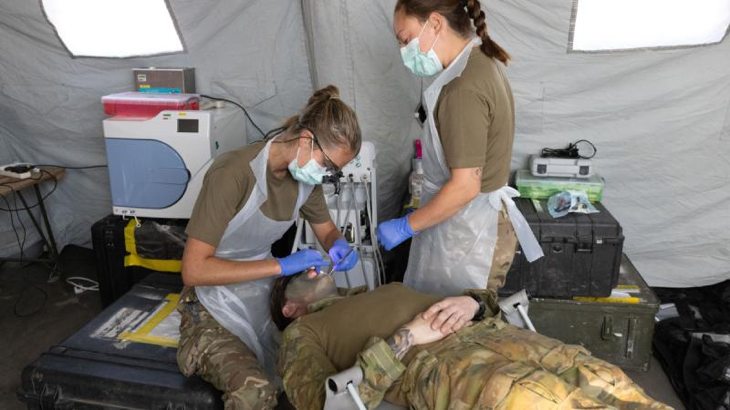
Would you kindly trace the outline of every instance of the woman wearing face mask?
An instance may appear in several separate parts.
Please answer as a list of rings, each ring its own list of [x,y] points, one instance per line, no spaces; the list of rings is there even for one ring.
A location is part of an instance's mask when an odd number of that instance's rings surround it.
[[[270,287],[275,277],[286,276],[326,264],[318,250],[304,250],[280,259],[270,257],[271,245],[283,235],[300,215],[309,222],[320,244],[328,251],[337,270],[350,270],[358,260],[357,252],[349,253],[350,247],[332,221],[320,186],[324,176],[337,172],[360,151],[361,133],[355,112],[339,99],[337,87],[329,86],[316,92],[299,115],[289,119],[282,128],[272,131],[265,140],[220,156],[208,170],[186,231],[188,235],[182,262],[182,275],[185,285],[178,308],[181,318],[178,364],[185,375],[198,374],[224,392],[226,408],[271,409],[276,403],[276,386],[268,380],[273,380],[276,350],[268,305]]]
[[[518,237],[529,261],[543,255],[530,229],[510,198],[519,195],[514,189],[507,187],[514,134],[514,104],[511,89],[502,68],[510,59],[509,54],[491,39],[487,32],[485,17],[478,0],[397,0],[394,16],[394,32],[399,43],[403,64],[415,74],[422,77],[438,75],[422,96],[428,118],[422,138],[424,178],[423,207],[404,217],[381,223],[377,232],[380,241],[388,250],[414,235],[404,283],[422,292],[441,295],[457,295],[467,288],[487,288],[494,291],[503,285],[505,276],[514,256]],[[442,318],[456,324],[466,312],[456,309],[452,315],[446,306]]]

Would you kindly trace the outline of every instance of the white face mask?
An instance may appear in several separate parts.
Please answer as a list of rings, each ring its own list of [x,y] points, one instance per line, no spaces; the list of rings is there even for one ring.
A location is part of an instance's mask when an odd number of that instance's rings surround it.
[[[324,176],[328,175],[326,168],[320,165],[313,157],[314,140],[312,138],[311,158],[302,168],[298,164],[298,159],[299,149],[298,147],[296,157],[289,163],[288,168],[294,179],[309,185],[320,185]]]
[[[405,46],[400,49],[402,59],[405,66],[412,71],[415,75],[423,77],[433,76],[443,70],[443,65],[434,50],[434,47],[440,34],[436,38],[432,46],[427,53],[420,52],[420,38],[426,26],[425,23],[418,37],[412,40]]]

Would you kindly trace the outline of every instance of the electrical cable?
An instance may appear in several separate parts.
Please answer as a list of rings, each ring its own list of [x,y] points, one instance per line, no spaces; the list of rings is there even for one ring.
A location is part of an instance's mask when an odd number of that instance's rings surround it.
[[[32,165],[35,167],[55,167],[73,170],[81,170],[85,169],[102,168],[108,168],[108,165],[101,165],[79,166],[77,167],[61,165],[53,164],[42,164],[40,165]]]
[[[385,272],[385,268],[383,260],[380,251],[376,233],[374,232],[374,228],[372,216],[372,209],[371,198],[369,190],[367,177],[363,176],[363,180],[366,192],[367,206],[367,212],[370,232],[376,263],[381,283],[386,283]]]
[[[18,245],[20,250],[20,254],[21,264],[24,257],[24,253],[23,251],[25,240],[25,233],[24,235],[24,239],[21,244],[20,236],[15,225],[14,220],[13,213],[9,211],[10,217],[11,226],[12,228]],[[5,196],[2,196],[2,198],[5,202],[9,209],[11,208],[10,204]],[[15,193],[14,189],[13,191],[14,195]],[[15,205],[17,206],[17,202]],[[4,185],[6,184],[1,184]],[[23,227],[24,229],[24,224]]]
[[[74,287],[74,292],[78,294],[84,291],[99,291],[99,284],[98,282],[88,278],[76,276],[72,277],[68,277],[65,281],[69,284]],[[78,281],[90,283],[92,286],[81,285]]]
[[[16,216],[22,228],[23,232],[23,238],[21,243],[20,244],[20,254],[21,264],[24,257],[24,247],[26,243],[27,235],[27,230],[24,224],[20,215],[20,211],[16,209]],[[14,191],[14,205],[17,209],[18,207],[17,200],[17,196]],[[10,214],[12,215],[12,211]]]
[[[265,137],[269,134],[263,132],[262,129],[257,126],[250,116],[247,110],[240,104],[234,101],[227,99],[219,97],[215,97],[203,94],[200,94],[202,98],[207,98],[211,100],[215,100],[228,102],[237,106],[242,109],[245,115],[254,127],[260,132],[263,137]]]
[[[58,181],[54,175],[49,172],[45,170],[41,169],[41,173],[47,173],[51,178],[54,182],[54,186],[46,195],[42,197],[43,202],[57,189]],[[0,207],[0,211],[11,212],[19,210],[29,210],[34,208],[38,206],[39,202],[35,204],[27,207],[16,208],[14,209],[10,208],[8,203],[8,209],[3,209],[5,208]],[[15,192],[14,188],[10,184],[4,183],[0,183],[0,185],[5,186],[9,188],[14,192]],[[39,180],[41,178],[32,178],[35,180]]]
[[[351,197],[351,204],[350,208],[354,208],[356,222],[354,226],[354,235],[355,245],[361,247],[363,246],[360,230],[360,213],[357,205],[356,194],[356,183],[351,175],[348,177],[350,181]],[[369,283],[366,270],[362,261],[362,256],[360,253],[358,247],[358,256],[361,266],[361,270],[363,279],[365,286],[369,288]],[[379,276],[377,281],[379,282]],[[349,208],[348,213],[349,215]]]
[[[27,238],[27,230],[20,215],[20,211],[24,210],[28,212],[39,205],[40,201],[31,206],[18,207],[17,200],[18,193],[12,185],[7,183],[0,183],[0,186],[4,186],[10,189],[13,194],[14,199],[13,208],[10,204],[4,196],[3,197],[4,202],[6,203],[7,209],[0,207],[0,210],[10,213],[11,225],[16,236],[16,240],[20,249],[20,256],[21,264],[24,257],[24,248]],[[41,169],[40,177],[34,178],[29,178],[39,182],[44,172],[54,181],[54,186],[46,195],[41,197],[44,202],[57,188],[58,182],[55,176],[46,170]],[[19,223],[23,229],[23,239],[21,241],[13,220],[13,212],[15,212]],[[51,270],[48,280],[49,283],[56,281],[58,279],[54,274],[57,270],[57,266],[52,266],[44,265]],[[42,232],[38,233],[43,236]]]
[[[48,296],[47,292],[37,285],[33,285],[25,288],[21,293],[14,305],[13,310],[14,315],[19,318],[26,318],[31,316],[37,313],[44,308],[48,300]],[[28,313],[18,313],[18,306],[29,289],[36,289],[40,291],[43,295],[43,302],[40,307]]]
[[[557,148],[543,148],[541,153],[541,157],[545,158],[549,157],[562,158],[571,158],[590,159],[594,157],[597,153],[597,149],[594,144],[587,140],[583,139],[577,141],[573,143],[569,143],[568,147],[563,149]],[[579,143],[588,143],[594,152],[589,156],[585,156],[580,154],[580,150],[578,146]]]

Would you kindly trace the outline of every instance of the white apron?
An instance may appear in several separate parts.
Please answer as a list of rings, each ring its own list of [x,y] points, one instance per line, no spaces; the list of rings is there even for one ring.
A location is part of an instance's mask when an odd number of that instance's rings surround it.
[[[511,198],[520,194],[512,188],[506,186],[498,190],[488,193],[481,193],[451,218],[425,230],[413,237],[407,270],[404,277],[405,284],[421,292],[444,296],[458,295],[468,288],[486,289],[497,238],[498,214],[504,201],[524,253],[530,263],[543,255],[541,248],[524,218]],[[428,116],[428,126],[424,128],[424,134],[422,138],[424,178],[422,204],[429,202],[451,177],[451,172],[447,165],[434,119],[435,106],[442,88],[463,72],[474,45],[481,41],[475,37],[456,58],[435,80],[424,92],[424,100]]]
[[[269,304],[270,288],[275,278],[271,277],[248,282],[216,286],[195,286],[197,297],[218,323],[240,338],[256,355],[265,372],[271,381],[277,380],[275,368],[277,347],[275,340],[276,329],[270,317]],[[261,212],[260,207],[267,199],[267,189],[266,178],[268,158],[272,141],[268,142],[264,148],[250,164],[256,179],[256,184],[247,202],[228,224],[220,243],[216,250],[215,257],[239,261],[261,260],[271,257],[270,250],[272,243],[279,239],[292,226],[301,207],[314,187],[300,182],[298,197],[291,219],[287,221],[275,221],[267,217]]]

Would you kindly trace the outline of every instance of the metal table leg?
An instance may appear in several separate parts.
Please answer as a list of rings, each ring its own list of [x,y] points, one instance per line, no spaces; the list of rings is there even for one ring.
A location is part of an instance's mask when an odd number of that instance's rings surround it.
[[[52,251],[54,260],[58,263],[59,255],[56,243],[44,204],[44,201],[39,188],[38,184],[33,186],[36,193],[37,198],[38,202],[44,221],[49,241],[50,239],[50,247]]]
[[[48,235],[48,239],[45,234],[38,221],[32,213],[32,211],[24,197],[20,191],[16,191],[16,193],[21,200],[34,226],[39,233],[44,243],[49,249],[49,259],[54,265],[49,280],[53,279],[53,274],[58,268],[59,259],[55,241],[53,235],[40,191],[36,185],[34,186],[38,198],[38,202],[44,221]],[[43,259],[38,259],[39,261],[43,261]],[[31,260],[25,259],[26,262]],[[7,260],[13,260],[13,258]]]

